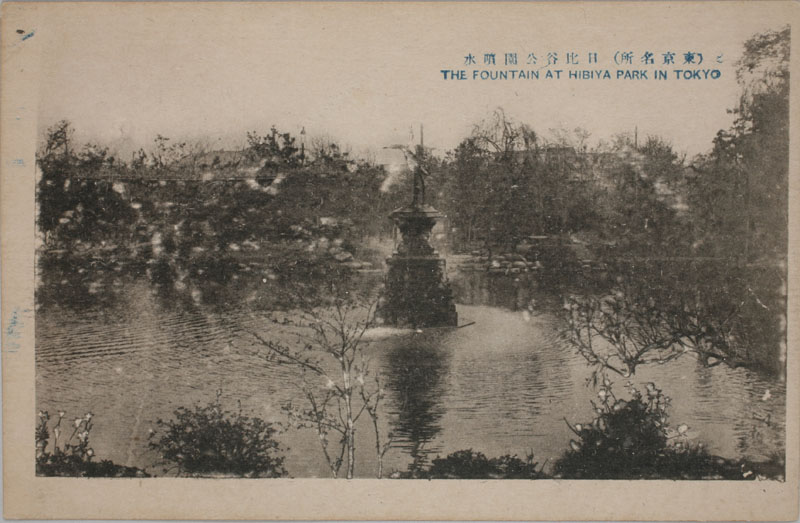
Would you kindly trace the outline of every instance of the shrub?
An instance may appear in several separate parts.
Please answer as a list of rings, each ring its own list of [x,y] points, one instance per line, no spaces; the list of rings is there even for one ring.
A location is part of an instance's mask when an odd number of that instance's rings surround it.
[[[408,473],[393,474],[395,478],[459,479],[538,479],[544,477],[541,470],[536,468],[538,463],[534,462],[532,453],[524,460],[512,455],[506,455],[495,458],[488,458],[482,453],[468,449],[457,451],[448,455],[444,458],[435,458],[427,470],[411,469]]]
[[[221,391],[217,391],[216,401],[203,407],[197,406],[192,411],[182,406],[174,411],[175,419],[167,421],[157,420],[158,431],[151,431],[150,448],[159,452],[164,460],[177,466],[177,473],[196,476],[211,475],[232,475],[242,477],[265,478],[281,477],[287,475],[282,465],[284,458],[278,455],[279,445],[273,438],[277,431],[272,424],[259,419],[242,416],[241,409],[235,413],[223,410],[220,403]]]
[[[39,411],[39,423],[35,431],[36,449],[36,474],[46,476],[108,477],[145,477],[149,476],[145,471],[132,467],[118,465],[109,460],[93,461],[94,451],[89,445],[89,438],[92,427],[93,414],[89,412],[82,418],[76,418],[67,430],[72,429],[71,436],[59,446],[59,442],[62,432],[61,424],[65,414],[64,410],[58,413],[58,419],[52,429],[53,441],[52,450],[47,450],[51,434],[51,430],[48,425],[50,417],[47,411]]]
[[[554,476],[571,479],[753,479],[760,476],[753,464],[729,460],[709,455],[701,445],[692,445],[687,435],[689,427],[682,423],[675,431],[668,426],[667,411],[670,401],[653,383],[648,383],[644,395],[628,382],[631,400],[615,398],[609,379],[605,378],[598,394],[600,404],[593,403],[597,415],[589,424],[568,425],[579,439],[570,441],[570,448],[554,463]]]

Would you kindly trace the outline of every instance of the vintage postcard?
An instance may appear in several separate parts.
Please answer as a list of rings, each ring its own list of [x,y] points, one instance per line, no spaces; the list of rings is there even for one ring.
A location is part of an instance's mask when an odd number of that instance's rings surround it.
[[[192,519],[791,520],[798,518],[797,125],[798,3],[774,2],[287,3],[7,2],[2,5],[2,83],[0,107],[4,516],[8,518]]]

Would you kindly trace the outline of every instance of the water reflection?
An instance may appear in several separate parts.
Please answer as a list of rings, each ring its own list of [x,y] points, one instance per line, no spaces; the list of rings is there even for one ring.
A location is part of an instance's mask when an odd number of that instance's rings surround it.
[[[407,452],[412,459],[412,467],[419,467],[426,463],[429,455],[441,451],[437,445],[430,445],[441,431],[440,421],[444,410],[442,403],[442,379],[447,371],[448,363],[448,353],[432,339],[424,339],[419,336],[413,336],[394,344],[389,348],[384,371],[387,388],[393,400],[390,410],[390,418],[394,420],[392,430],[396,440],[395,446]]]

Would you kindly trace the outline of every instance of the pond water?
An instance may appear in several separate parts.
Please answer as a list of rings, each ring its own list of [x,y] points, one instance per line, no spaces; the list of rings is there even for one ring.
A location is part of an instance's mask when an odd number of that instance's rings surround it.
[[[163,302],[143,283],[130,286],[122,303],[100,310],[80,310],[51,306],[40,309],[36,318],[37,407],[52,412],[65,410],[69,419],[90,410],[96,415],[90,443],[98,456],[158,473],[155,454],[147,448],[148,432],[159,418],[169,418],[176,407],[210,403],[220,388],[224,405],[234,411],[240,401],[243,413],[287,425],[279,438],[286,449],[286,468],[293,477],[329,477],[315,432],[288,427],[281,405],[298,395],[296,371],[268,364],[250,354],[253,345],[249,332],[271,333],[266,316],[243,305],[223,311]],[[370,342],[367,350],[382,375],[387,393],[381,422],[383,430],[394,433],[394,444],[385,457],[385,471],[405,470],[410,463],[467,448],[492,456],[534,453],[538,463],[551,462],[566,449],[572,435],[564,421],[581,422],[592,419],[591,401],[597,393],[586,381],[591,369],[560,337],[556,309],[528,287],[507,277],[476,274],[454,278],[460,324],[469,327],[409,332]],[[731,458],[767,459],[772,453],[782,453],[785,416],[785,386],[780,381],[746,369],[705,368],[688,356],[663,366],[637,369],[634,383],[655,382],[672,400],[671,425],[688,424],[693,438],[704,443],[712,453]],[[356,476],[373,477],[376,467],[372,429],[365,415],[358,427]]]

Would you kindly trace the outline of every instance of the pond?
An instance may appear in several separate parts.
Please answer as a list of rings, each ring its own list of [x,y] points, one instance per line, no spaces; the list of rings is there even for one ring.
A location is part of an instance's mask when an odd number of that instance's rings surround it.
[[[68,419],[92,410],[96,418],[90,441],[98,457],[160,473],[155,454],[147,448],[148,432],[159,418],[168,419],[176,407],[210,403],[221,388],[223,404],[232,411],[240,405],[244,414],[285,424],[279,439],[285,449],[286,467],[292,477],[329,477],[315,432],[288,427],[282,405],[299,394],[295,370],[268,364],[252,355],[251,331],[270,336],[270,324],[265,315],[242,305],[221,311],[205,307],[163,302],[145,282],[127,286],[124,300],[104,309],[80,309],[51,306],[42,308],[36,316],[36,392],[38,409],[67,411]],[[567,448],[572,434],[565,422],[591,421],[596,390],[586,384],[591,368],[559,335],[558,306],[520,282],[506,276],[471,273],[454,277],[460,325],[473,324],[462,328],[407,332],[374,340],[366,349],[384,381],[387,393],[381,422],[384,432],[392,432],[395,440],[385,458],[385,471],[404,470],[412,463],[470,448],[491,457],[512,453],[522,457],[533,451],[537,462],[550,464]],[[711,453],[730,458],[766,459],[784,450],[785,386],[781,381],[743,368],[705,368],[689,356],[662,366],[638,368],[633,383],[655,382],[672,400],[670,424],[686,423],[694,440],[704,443]],[[372,429],[365,416],[358,424],[356,476],[374,477],[376,467]]]

